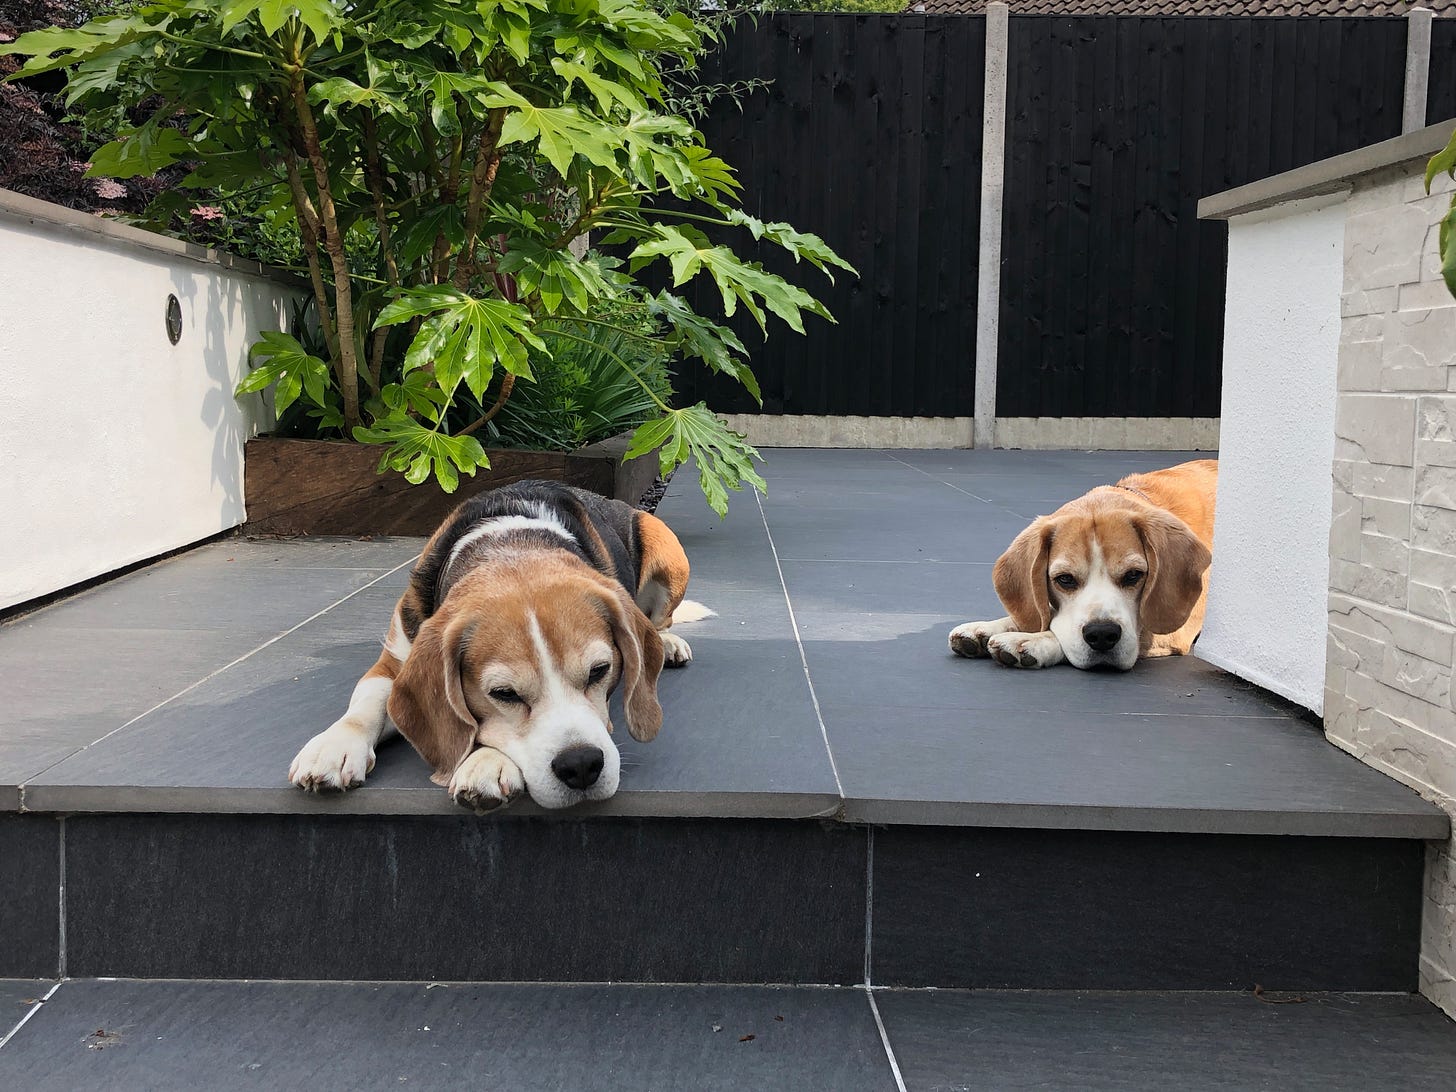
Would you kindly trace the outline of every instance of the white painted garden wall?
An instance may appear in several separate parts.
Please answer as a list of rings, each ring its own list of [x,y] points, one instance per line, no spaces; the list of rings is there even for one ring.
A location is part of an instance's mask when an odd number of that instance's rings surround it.
[[[216,534],[244,522],[243,442],[256,432],[259,399],[247,411],[231,394],[247,367],[247,348],[261,330],[285,328],[292,290],[262,276],[257,266],[0,190],[0,607],[20,603]],[[164,314],[169,293],[181,302],[182,335],[175,347],[167,337]]]
[[[1315,711],[1321,710],[1324,690],[1331,460],[1333,454],[1345,215],[1342,195],[1292,202],[1230,220],[1220,447],[1220,479],[1208,614],[1197,648],[1199,656]]]
[[[1456,818],[1456,305],[1440,276],[1439,225],[1449,209],[1453,183],[1440,177],[1427,196],[1422,176],[1429,156],[1446,144],[1456,123],[1448,121],[1204,200],[1199,214],[1231,220],[1221,474],[1208,626],[1198,646],[1201,655],[1321,711],[1328,740],[1419,791]],[[1456,1017],[1456,840],[1427,846],[1419,985],[1426,996]],[[1299,609],[1302,630],[1313,599],[1321,605],[1318,638],[1290,645],[1290,628],[1270,628],[1270,596]],[[1339,247],[1330,297],[1305,298],[1305,288],[1329,281],[1331,242]],[[1321,667],[1322,702],[1306,694],[1315,650]],[[1270,571],[1303,586],[1280,590]],[[1291,499],[1301,505],[1297,519],[1282,509]],[[1289,343],[1299,333],[1307,340],[1307,353]],[[1336,311],[1333,353],[1328,325]],[[1290,567],[1292,551],[1306,556]]]

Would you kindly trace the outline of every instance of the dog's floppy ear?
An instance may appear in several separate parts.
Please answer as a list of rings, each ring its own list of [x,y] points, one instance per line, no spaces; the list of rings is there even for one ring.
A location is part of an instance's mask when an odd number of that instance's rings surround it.
[[[1052,616],[1047,579],[1050,545],[1054,529],[1053,521],[1041,516],[1021,533],[995,564],[993,574],[994,589],[1020,632],[1044,632],[1049,628]]]
[[[664,664],[664,647],[655,626],[627,595],[625,589],[618,588],[616,594],[606,597],[614,641],[623,659],[621,680],[624,688],[624,705],[629,733],[638,742],[650,742],[659,731],[662,721],[662,712],[657,695],[657,682]]]
[[[1211,553],[1183,522],[1171,513],[1153,511],[1139,514],[1134,520],[1149,564],[1140,611],[1140,624],[1145,631],[1157,634],[1175,633],[1187,620],[1204,589],[1203,575],[1211,562]]]
[[[444,785],[474,745],[478,725],[466,703],[461,680],[462,659],[474,626],[439,611],[422,625],[395,680],[388,699],[388,713],[398,728],[433,769],[432,780]]]

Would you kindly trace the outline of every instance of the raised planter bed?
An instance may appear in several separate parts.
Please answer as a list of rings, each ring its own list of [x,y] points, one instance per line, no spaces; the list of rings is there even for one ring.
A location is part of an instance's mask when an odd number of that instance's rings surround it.
[[[430,535],[454,506],[483,491],[523,479],[536,478],[561,481],[636,504],[655,480],[657,460],[650,455],[624,463],[627,436],[618,436],[570,453],[488,449],[491,467],[463,479],[455,494],[444,494],[432,483],[412,486],[398,473],[376,474],[380,452],[377,447],[346,442],[260,437],[249,441],[245,448],[246,531],[253,533],[289,535]]]

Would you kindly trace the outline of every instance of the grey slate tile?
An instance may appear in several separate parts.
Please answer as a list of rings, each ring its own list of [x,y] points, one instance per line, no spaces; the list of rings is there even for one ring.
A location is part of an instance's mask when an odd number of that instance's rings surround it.
[[[587,1088],[604,1092],[666,1092],[782,1088],[813,1092],[887,1092],[895,1083],[862,991],[740,987],[462,985],[68,981],[0,1057],[0,1085],[44,1091],[95,1087],[168,1090],[462,1088],[544,1090]]]
[[[58,973],[59,960],[60,821],[48,816],[0,814],[0,977],[35,978]],[[6,1025],[0,1036],[10,1029]]]
[[[164,560],[0,626],[0,677],[6,678],[8,706],[0,716],[0,786],[18,785],[339,599],[412,557],[419,542],[399,539],[367,543],[316,540],[292,541],[228,539]]]
[[[42,979],[10,979],[0,978],[0,1040],[10,1033],[53,985],[53,981]]]
[[[401,742],[384,745],[367,786],[341,796],[312,796],[286,785],[286,767],[299,746],[342,714],[358,677],[374,662],[396,598],[393,589],[370,588],[129,727],[33,779],[27,790],[28,807],[58,810],[246,810],[333,813],[384,811],[451,813],[455,810],[413,751]],[[677,630],[695,647],[695,660],[685,669],[665,672],[658,685],[665,712],[664,730],[650,745],[620,735],[626,774],[617,800],[590,809],[595,813],[808,815],[833,811],[839,796],[762,520],[721,524],[700,500],[664,505],[696,562],[689,594],[718,610],[720,616]],[[732,730],[724,729],[725,710],[732,710]]]
[[[538,819],[497,822],[472,816],[375,818],[344,816],[77,815],[67,819],[67,968],[75,976],[437,980],[849,983],[863,979],[866,839],[863,829],[809,821]]]
[[[874,831],[871,981],[885,985],[1029,989],[1284,989],[1415,990],[1424,848],[1419,842],[1374,838],[1269,837],[1050,830],[890,826]]]
[[[913,992],[877,992],[876,1001],[909,1092],[964,1088],[1085,1090],[1089,1092],[1160,1092],[1167,1089],[1266,1089],[1284,1092],[1360,1092],[1380,1088],[1440,1092],[1450,1088],[1456,1065],[1456,1025],[1422,997],[1403,995],[1314,994],[1297,1003],[1265,1004],[1250,993],[1140,994],[1086,993]]]
[[[802,628],[813,631],[814,615],[821,613],[833,615],[924,614],[940,619],[954,616],[957,610],[995,609],[997,603],[991,580],[992,562],[979,560],[962,562],[822,561],[784,559],[781,568]]]
[[[845,792],[845,818],[862,821],[1226,833],[1409,837],[1442,837],[1443,815],[1405,786],[1379,775],[1325,741],[1317,729],[1290,718],[1224,717],[1174,711],[1160,715],[1074,711],[925,709],[904,705],[825,705],[823,711]]]

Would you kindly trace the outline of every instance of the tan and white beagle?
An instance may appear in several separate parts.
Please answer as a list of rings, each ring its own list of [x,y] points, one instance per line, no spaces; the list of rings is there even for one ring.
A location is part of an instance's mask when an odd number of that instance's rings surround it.
[[[628,730],[636,741],[653,740],[663,719],[655,688],[662,667],[685,665],[693,656],[686,641],[666,631],[674,621],[692,621],[713,613],[684,599],[690,564],[677,538],[661,519],[625,504],[555,482],[523,481],[480,495],[457,507],[426,545],[391,619],[381,656],[356,686],[346,715],[307,742],[290,765],[289,779],[302,789],[347,789],[362,782],[375,763],[375,747],[396,725],[457,802],[480,809],[496,807],[525,792],[541,807],[558,808],[611,797],[619,786],[620,758],[610,736],[608,698],[621,683]]]
[[[969,658],[992,657],[1003,665],[1025,668],[1049,667],[1066,660],[1076,667],[1129,670],[1139,658],[1188,653],[1203,624],[1213,537],[1217,460],[1197,460],[1146,474],[1131,475],[1110,486],[1100,486],[1029,525],[996,562],[992,580],[1008,616],[993,621],[965,623],[951,631],[948,642],[953,653]]]

